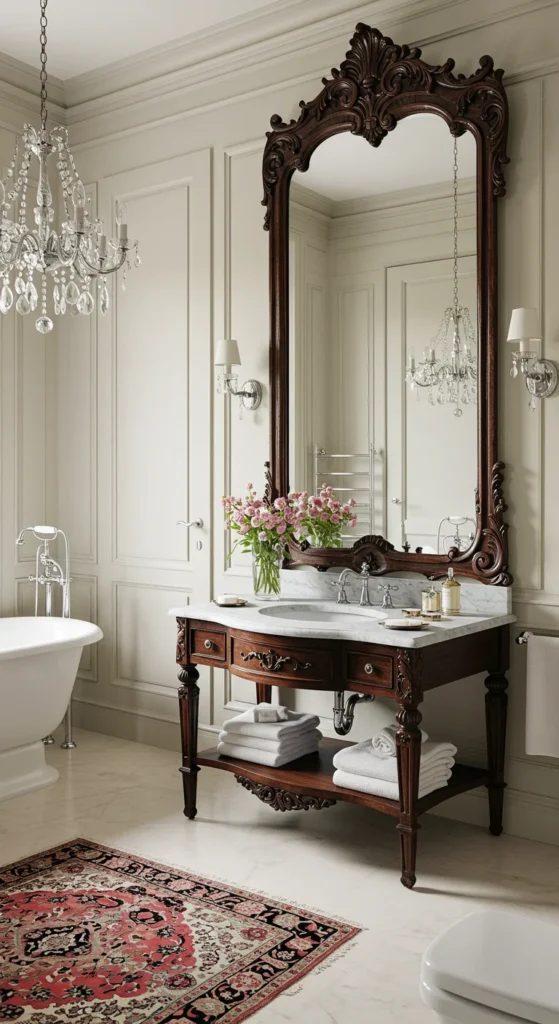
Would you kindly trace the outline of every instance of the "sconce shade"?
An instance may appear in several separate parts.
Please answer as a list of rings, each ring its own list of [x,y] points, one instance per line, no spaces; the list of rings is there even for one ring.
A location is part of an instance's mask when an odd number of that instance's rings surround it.
[[[231,339],[222,339],[217,342],[214,361],[214,365],[219,366],[226,366],[241,365],[239,349],[237,340]]]
[[[517,308],[512,311],[507,341],[512,342],[525,340],[540,341],[541,337],[538,312],[535,308]]]

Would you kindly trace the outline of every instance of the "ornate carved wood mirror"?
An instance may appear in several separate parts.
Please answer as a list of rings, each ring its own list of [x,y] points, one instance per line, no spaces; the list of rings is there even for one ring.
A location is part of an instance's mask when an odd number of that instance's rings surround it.
[[[271,374],[271,461],[269,484],[273,498],[292,490],[314,492],[327,484],[333,501],[355,503],[340,546],[321,547],[321,531],[289,546],[288,565],[359,568],[365,560],[374,574],[406,570],[440,578],[452,563],[459,574],[494,584],[509,585],[502,465],[497,456],[497,199],[504,194],[508,114],[502,74],[486,55],[472,76],[454,75],[452,59],[438,68],[423,62],[420,49],[397,45],[377,30],[358,23],[346,57],[310,103],[302,102],[299,119],[286,124],[275,114],[267,138],[263,166],[267,228],[270,232]]]

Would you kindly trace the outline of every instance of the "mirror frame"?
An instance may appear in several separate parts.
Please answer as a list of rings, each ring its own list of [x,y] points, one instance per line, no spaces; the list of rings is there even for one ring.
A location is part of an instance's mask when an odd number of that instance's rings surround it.
[[[441,555],[399,551],[382,536],[361,537],[351,548],[312,548],[307,541],[290,541],[285,567],[308,563],[323,571],[331,567],[359,569],[365,561],[373,575],[402,571],[419,572],[433,579],[445,576],[451,564],[459,575],[504,587],[513,583],[508,567],[507,527],[502,518],[507,508],[502,491],[504,465],[497,457],[497,199],[506,193],[503,166],[507,161],[508,104],[500,69],[495,69],[492,58],[484,55],[472,76],[454,75],[452,58],[439,67],[421,61],[421,49],[398,45],[376,29],[359,22],[341,67],[332,69],[331,78],[323,78],[323,88],[312,101],[300,103],[300,117],[285,124],[279,115],[272,116],[263,158],[265,229],[269,231],[270,291],[270,378],[271,464],[267,464],[266,499],[270,501],[289,491],[289,186],[294,171],[306,171],[314,150],[325,140],[338,133],[350,131],[377,147],[401,118],[423,111],[443,116],[453,137],[470,130],[476,139],[477,159],[478,412],[478,479],[476,491],[476,536],[469,549],[460,553],[456,547]]]

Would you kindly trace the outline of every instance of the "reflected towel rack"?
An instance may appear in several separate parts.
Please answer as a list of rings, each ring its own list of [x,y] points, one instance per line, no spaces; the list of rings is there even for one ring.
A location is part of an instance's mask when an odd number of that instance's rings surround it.
[[[559,630],[548,630],[532,629],[524,631],[516,637],[516,643],[519,645],[527,644],[529,640],[533,635],[540,636],[559,637]]]
[[[369,451],[365,453],[330,453],[315,443],[313,447],[314,477],[314,493],[318,493],[321,485],[325,482],[325,478],[335,478],[332,482],[332,490],[342,502],[347,500],[351,494],[368,495],[368,500],[360,500],[355,503],[354,510],[367,509],[368,513],[368,522],[361,521],[359,526],[365,526],[364,536],[374,532],[374,501],[373,494],[374,466],[373,462],[376,450],[373,444],[369,444]],[[367,460],[367,467],[360,470],[322,468],[332,459]],[[368,486],[363,487],[341,486],[335,483],[341,477],[355,477],[368,478]],[[354,542],[361,533],[357,532],[353,534],[346,533],[341,535],[344,541],[349,540]]]

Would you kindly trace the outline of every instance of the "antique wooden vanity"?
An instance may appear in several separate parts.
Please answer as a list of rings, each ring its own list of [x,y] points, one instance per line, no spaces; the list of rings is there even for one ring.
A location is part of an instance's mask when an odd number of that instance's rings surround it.
[[[399,646],[394,633],[384,635],[395,643],[356,641],[348,638],[320,639],[261,633],[243,628],[237,612],[210,606],[202,611],[211,618],[178,617],[177,663],[181,666],[179,695],[183,754],[182,771],[186,817],[193,819],[196,814],[197,773],[202,765],[232,772],[239,783],[277,811],[323,809],[342,799],[395,816],[401,843],[403,885],[414,886],[419,814],[454,795],[484,785],[488,786],[491,834],[498,835],[502,832],[507,685],[509,616],[486,620],[483,631],[452,637],[452,633],[468,629],[463,620],[448,629],[448,638],[423,646]],[[215,749],[197,753],[198,701],[199,694],[197,665],[219,667],[255,682],[257,701],[271,701],[272,686],[358,693],[393,699],[398,727],[399,802],[334,786],[332,758],[345,741],[334,739],[323,740],[320,751],[281,768],[268,768],[251,762],[220,756]],[[480,672],[488,672],[486,702],[488,769],[456,764],[449,785],[418,800],[421,713],[419,707],[425,691]],[[382,626],[371,627],[371,633],[381,633]],[[419,643],[427,641],[427,636],[419,636]]]
[[[350,546],[318,548],[307,539],[291,539],[285,553],[285,569],[305,565],[321,572],[350,568],[359,573],[364,563],[371,576],[418,574],[439,581],[452,565],[460,578],[497,588],[510,586],[503,491],[503,466],[497,454],[497,199],[503,195],[508,113],[501,73],[486,55],[472,76],[455,75],[453,60],[437,67],[424,63],[419,50],[397,45],[376,30],[359,24],[340,70],[334,69],[314,100],[303,104],[297,121],[272,117],[263,162],[265,221],[270,234],[270,377],[271,451],[265,498],[269,504],[291,490],[311,490],[310,449],[333,459],[357,460],[370,453],[370,476],[364,485],[362,463],[334,463],[325,470],[339,493],[367,492],[369,524]],[[241,785],[278,811],[322,809],[341,799],[395,816],[401,841],[403,885],[414,886],[419,815],[454,794],[487,785],[491,833],[502,832],[509,614],[466,615],[418,634],[391,634],[379,624],[326,634],[262,617],[256,607],[236,610],[194,605],[176,610],[185,815],[195,818],[197,774],[202,766],[231,772]],[[197,750],[199,665],[223,669],[255,683],[257,700],[269,700],[273,687],[354,693],[393,700],[397,724],[398,802],[334,786],[332,758],[345,740],[325,739],[319,752],[277,769]],[[421,701],[426,690],[486,672],[487,769],[457,764],[448,785],[419,799]],[[413,129],[406,178],[400,163],[378,171],[388,184],[372,195],[359,195],[359,183],[375,180],[375,160],[414,116],[420,116]],[[421,152],[430,150],[441,126],[450,151],[425,166],[427,177],[410,190],[409,171],[420,173]],[[435,328],[454,280],[454,306],[446,310],[459,340],[450,357]],[[355,179],[354,143],[358,143],[372,167]],[[427,345],[418,373],[408,337],[415,334]],[[328,191],[323,178],[329,167],[345,167],[341,182]],[[459,338],[468,314],[475,327],[474,351]],[[454,185],[432,176],[447,158]],[[420,408],[409,397],[415,387],[429,394],[430,403]],[[458,302],[459,279],[463,295],[469,286],[472,316]],[[456,538],[445,546],[440,523],[449,522]],[[421,429],[428,430],[418,457],[413,446]],[[318,330],[312,333],[319,301],[324,302]],[[322,164],[311,159],[322,145],[327,156]],[[459,182],[458,159],[467,170]],[[327,380],[324,363],[332,361]]]

